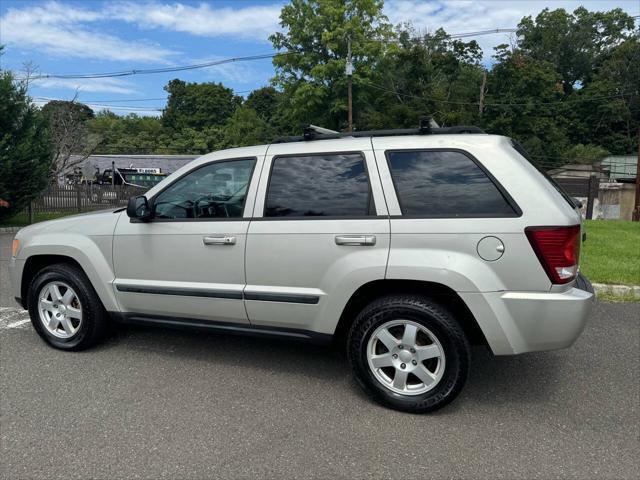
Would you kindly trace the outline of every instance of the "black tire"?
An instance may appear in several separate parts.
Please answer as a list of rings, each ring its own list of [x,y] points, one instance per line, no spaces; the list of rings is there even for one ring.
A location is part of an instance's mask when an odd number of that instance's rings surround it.
[[[392,295],[374,301],[362,310],[352,325],[347,342],[349,360],[357,382],[369,396],[379,403],[397,410],[414,413],[426,413],[443,407],[455,399],[462,389],[467,379],[470,362],[470,350],[469,343],[460,325],[445,308],[427,297],[412,295]],[[445,356],[444,371],[439,381],[432,389],[417,395],[407,395],[394,392],[381,383],[374,375],[367,360],[367,346],[370,338],[376,329],[387,322],[398,319],[409,320],[427,328],[439,341]]]
[[[32,324],[36,331],[49,345],[62,350],[77,351],[91,347],[101,339],[106,332],[109,320],[106,312],[98,296],[84,272],[77,267],[69,264],[54,264],[43,269],[35,276],[30,285],[27,296],[27,304]],[[48,331],[41,322],[38,309],[38,294],[46,284],[53,281],[60,281],[69,285],[76,293],[82,308],[82,321],[77,332],[68,338],[58,338]]]

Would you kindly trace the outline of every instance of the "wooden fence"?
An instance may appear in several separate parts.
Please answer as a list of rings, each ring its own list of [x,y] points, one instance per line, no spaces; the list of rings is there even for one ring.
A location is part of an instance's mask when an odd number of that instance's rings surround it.
[[[35,215],[41,213],[78,213],[126,206],[130,196],[142,195],[148,189],[126,185],[63,185],[51,184],[30,204],[27,210],[31,224]]]

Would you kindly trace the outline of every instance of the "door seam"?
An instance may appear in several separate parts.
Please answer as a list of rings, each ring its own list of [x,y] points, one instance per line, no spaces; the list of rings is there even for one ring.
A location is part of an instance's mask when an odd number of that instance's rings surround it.
[[[381,176],[379,169],[378,161],[373,143],[373,136],[370,139],[371,146],[371,150],[375,164],[377,173],[378,175],[378,179],[387,211],[388,228],[389,242],[389,247],[387,253],[387,257],[385,265],[384,277],[382,278],[387,279],[387,275],[389,263],[392,241],[391,222],[391,218],[384,188],[382,181]]]

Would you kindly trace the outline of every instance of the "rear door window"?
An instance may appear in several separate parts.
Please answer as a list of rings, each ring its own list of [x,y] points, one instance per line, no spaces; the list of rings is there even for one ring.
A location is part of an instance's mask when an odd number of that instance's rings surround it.
[[[371,191],[364,158],[360,153],[348,153],[344,154],[317,154],[302,156],[286,156],[274,158],[266,197],[264,217],[349,217],[369,215],[372,208]]]
[[[487,172],[468,155],[460,151],[448,150],[413,150],[409,151],[387,151],[387,159],[400,206],[403,215],[431,218],[479,217],[500,217],[517,216],[515,209]]]

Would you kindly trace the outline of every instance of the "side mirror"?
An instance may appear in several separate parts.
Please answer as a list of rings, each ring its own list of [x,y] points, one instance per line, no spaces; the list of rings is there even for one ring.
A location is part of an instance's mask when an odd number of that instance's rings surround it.
[[[145,196],[139,196],[135,197],[130,197],[127,208],[127,215],[131,218],[137,219],[144,222],[150,220],[152,217],[152,212],[147,199]]]

